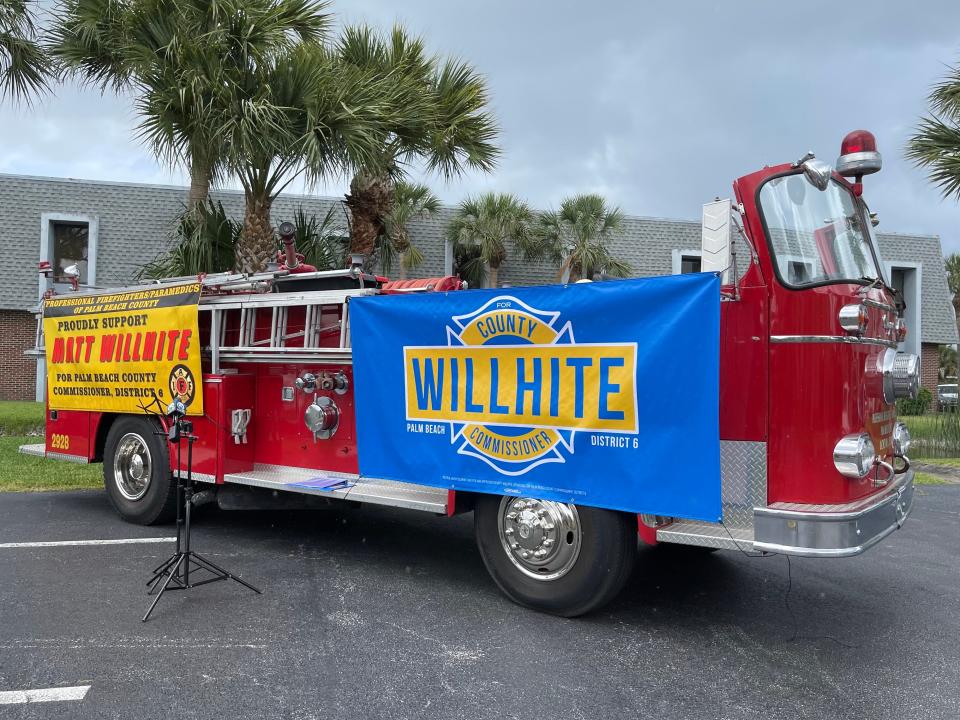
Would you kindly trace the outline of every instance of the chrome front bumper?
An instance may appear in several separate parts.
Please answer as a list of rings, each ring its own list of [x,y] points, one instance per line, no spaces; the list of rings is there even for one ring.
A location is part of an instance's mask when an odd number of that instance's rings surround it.
[[[754,549],[767,552],[813,557],[845,557],[860,554],[903,525],[912,508],[914,471],[906,470],[880,492],[865,499],[842,505],[807,505],[788,503],[777,503],[768,507],[754,508]]]

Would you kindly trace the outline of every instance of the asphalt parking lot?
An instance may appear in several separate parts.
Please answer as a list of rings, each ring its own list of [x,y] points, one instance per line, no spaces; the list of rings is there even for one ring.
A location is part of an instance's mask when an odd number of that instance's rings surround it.
[[[595,616],[567,621],[518,608],[499,594],[473,546],[471,515],[450,520],[386,509],[344,509],[291,513],[207,513],[194,531],[196,549],[265,588],[261,597],[229,582],[165,596],[150,623],[139,622],[148,602],[143,584],[152,568],[173,549],[171,543],[0,548],[0,691],[89,686],[81,700],[0,705],[0,717],[179,718],[615,718],[960,718],[960,486],[918,487],[914,516],[905,528],[859,559],[792,561],[790,599],[785,558],[750,558],[730,551],[704,556],[665,549],[643,549],[635,577],[620,599]],[[115,516],[101,492],[0,495],[0,543],[172,536],[174,529],[129,526]]]

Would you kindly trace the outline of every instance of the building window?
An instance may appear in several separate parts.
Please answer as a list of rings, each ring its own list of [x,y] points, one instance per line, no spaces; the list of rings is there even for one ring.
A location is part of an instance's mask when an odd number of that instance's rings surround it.
[[[701,258],[697,256],[682,255],[681,259],[680,268],[680,274],[697,273],[701,272]]]
[[[66,271],[69,268],[75,267],[79,273],[79,282],[84,285],[88,284],[89,232],[89,223],[83,222],[67,222],[53,221],[51,225],[51,262],[54,272],[54,282],[70,282]]]
[[[52,270],[52,275],[49,279],[41,274],[38,297],[42,297],[49,288],[63,293],[70,289],[70,278],[66,271],[74,266],[79,276],[78,281],[81,286],[95,286],[97,281],[96,267],[99,227],[99,219],[96,215],[53,213],[42,213],[40,232],[40,261],[49,262]]]
[[[788,275],[787,282],[792,285],[799,285],[809,283],[811,279],[810,270],[810,266],[806,263],[799,261],[788,261]]]
[[[672,274],[679,274],[698,273],[702,271],[701,254],[701,250],[693,248],[679,248],[671,250],[671,264]]]

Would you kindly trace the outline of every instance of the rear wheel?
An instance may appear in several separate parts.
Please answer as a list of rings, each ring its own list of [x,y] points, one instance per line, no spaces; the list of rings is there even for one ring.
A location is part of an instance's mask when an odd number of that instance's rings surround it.
[[[579,616],[601,607],[616,596],[630,577],[636,554],[636,529],[635,516],[617,512],[535,499],[484,495],[478,498],[475,510],[475,530],[478,546],[487,569],[502,591],[517,603],[539,610],[567,617]]]
[[[161,427],[152,419],[128,416],[117,419],[111,427],[106,438],[103,463],[105,488],[112,504],[125,521],[146,525],[167,522],[175,515],[176,485],[171,476],[167,444],[159,434]]]

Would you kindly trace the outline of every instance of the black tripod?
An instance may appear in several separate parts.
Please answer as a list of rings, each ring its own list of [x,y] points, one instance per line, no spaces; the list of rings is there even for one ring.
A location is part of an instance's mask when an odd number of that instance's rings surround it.
[[[175,407],[173,403],[167,413],[174,419],[167,437],[177,445],[177,484],[176,493],[177,515],[177,534],[175,553],[153,571],[151,579],[147,582],[148,594],[157,593],[142,620],[146,622],[164,593],[168,590],[183,590],[218,581],[231,579],[259,594],[261,590],[213,563],[190,548],[191,526],[191,507],[197,503],[192,484],[192,448],[196,437],[193,433],[193,425],[179,411],[183,406]],[[181,443],[184,438],[187,442],[187,476],[185,484],[181,472]],[[199,580],[191,581],[191,571],[204,573]]]

